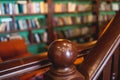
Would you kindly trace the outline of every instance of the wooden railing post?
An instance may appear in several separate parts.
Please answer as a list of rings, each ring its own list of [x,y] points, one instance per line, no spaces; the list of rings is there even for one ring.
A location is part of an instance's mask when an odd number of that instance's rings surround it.
[[[85,80],[84,76],[80,73],[78,72],[76,68],[73,64],[73,63],[77,57],[77,50],[75,45],[71,42],[67,40],[59,39],[61,40],[57,40],[53,42],[50,46],[48,50],[48,57],[52,63],[53,64],[48,72],[44,74],[44,79],[47,80]]]

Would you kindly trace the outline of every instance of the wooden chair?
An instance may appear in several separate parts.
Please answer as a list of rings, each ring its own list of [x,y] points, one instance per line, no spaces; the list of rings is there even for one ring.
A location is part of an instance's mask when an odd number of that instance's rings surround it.
[[[27,47],[27,45],[26,45],[24,40],[22,39],[13,39],[15,40],[10,40],[6,42],[0,42],[0,56],[3,61],[9,60],[13,59],[20,58],[32,55],[28,52]]]

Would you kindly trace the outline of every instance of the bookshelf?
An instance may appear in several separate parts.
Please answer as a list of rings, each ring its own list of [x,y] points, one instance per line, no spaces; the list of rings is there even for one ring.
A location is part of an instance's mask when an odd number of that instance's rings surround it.
[[[99,7],[100,11],[100,19],[99,17],[100,21],[106,21],[112,19],[110,18],[116,14],[116,10],[117,12],[120,8],[120,1],[118,0],[105,0],[107,1],[103,0],[102,0],[100,4],[100,9]]]
[[[93,8],[92,3],[93,5],[93,2],[88,0],[80,0],[82,1],[78,0],[65,0],[61,2],[60,0],[53,0],[54,5],[53,22],[54,32],[56,39],[60,39],[62,38],[69,39],[76,42],[81,43],[87,42],[95,39],[95,35],[93,34],[96,34],[92,31],[95,31],[97,29],[96,26],[96,15],[94,15]]]
[[[45,47],[47,44],[48,39],[47,26],[47,18],[46,16],[48,12],[47,7],[48,4],[43,0],[23,0],[25,1],[17,0],[12,0],[11,2],[8,0],[4,0],[6,1],[0,1],[0,41],[6,41],[10,39],[17,38],[24,38],[26,41],[27,46],[28,44],[28,50],[32,53],[38,53],[44,51],[45,51]]]
[[[7,41],[9,37],[10,38],[14,38],[14,36],[18,38],[24,38],[26,41],[27,46],[28,44],[28,49],[31,53],[36,54],[43,51],[46,51],[45,45],[46,46],[56,39],[68,39],[74,41],[78,43],[84,43],[93,40],[97,39],[98,37],[100,27],[99,27],[103,22],[108,21],[111,17],[115,15],[115,13],[120,7],[119,8],[120,2],[117,0],[70,0],[62,0],[64,1],[58,0],[23,0],[25,1],[19,0],[12,0],[11,2],[8,0],[3,0],[5,1],[0,1],[0,41]]]
[[[101,25],[106,22],[107,22],[115,15],[118,10],[120,10],[120,1],[118,0],[101,0],[99,10],[99,14],[100,12],[99,17],[99,25]],[[102,27],[101,29],[103,29]]]

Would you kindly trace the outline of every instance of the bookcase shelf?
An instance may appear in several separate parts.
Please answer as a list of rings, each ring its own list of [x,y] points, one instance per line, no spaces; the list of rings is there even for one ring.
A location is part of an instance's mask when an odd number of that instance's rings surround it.
[[[98,21],[93,21],[97,19],[93,13],[93,9],[92,11],[93,5],[92,7],[93,1],[87,0],[65,0],[61,2],[60,0],[53,0],[54,6],[54,10],[53,17],[54,21],[53,22],[54,30],[56,34],[57,37],[58,35],[58,38],[66,38],[72,40],[79,38],[83,38],[84,37],[80,35],[82,29],[82,31],[85,30],[86,30],[86,35],[83,36],[89,35],[88,34],[90,33],[87,34],[87,33],[91,27],[92,25],[93,27],[93,23],[95,23]],[[70,32],[74,32],[74,30],[77,30],[78,34],[72,35],[68,35],[73,33]],[[61,9],[65,9],[66,10],[61,10]],[[56,9],[58,6],[58,10]],[[78,20],[79,17],[80,21]],[[64,36],[66,35],[67,37]],[[71,4],[71,8],[70,6]],[[79,8],[80,6],[80,10]],[[76,18],[77,16],[78,18]],[[87,19],[88,17],[89,19]],[[88,22],[86,21],[88,20]]]
[[[27,14],[29,13],[25,14],[20,14],[22,13],[18,14],[14,14],[12,15],[8,14],[0,15],[0,17],[4,18],[5,17],[10,17],[15,16],[15,17],[19,16],[21,17],[24,16],[22,17],[29,16],[37,17],[41,16],[44,16],[48,13],[39,13],[31,14],[33,13]]]
[[[98,18],[99,16],[98,23],[98,24],[100,28],[99,29],[101,33],[102,29],[103,29],[105,28],[100,25],[102,25],[106,22],[110,21],[111,18],[115,16],[113,15],[117,14],[115,13],[120,10],[120,0],[100,0],[99,5],[100,5],[99,8],[99,14]]]
[[[110,1],[109,2],[110,5],[113,6],[112,3],[115,4],[119,4],[120,6],[120,1],[110,0],[24,0],[26,2],[21,2],[22,0],[0,0],[0,6],[5,3],[6,4],[10,4],[10,3],[16,6],[17,5],[22,4],[21,8],[22,7],[27,5],[28,6],[32,3],[38,5],[42,4],[44,10],[46,10],[47,11],[40,12],[34,11],[36,12],[30,12],[35,10],[31,7],[29,11],[25,13],[24,11],[22,12],[19,11],[18,13],[4,13],[6,14],[0,13],[0,25],[6,21],[8,21],[7,24],[9,23],[9,24],[13,23],[12,26],[14,29],[7,31],[0,32],[0,37],[3,37],[9,34],[18,34],[22,36],[28,42],[26,42],[28,45],[28,50],[32,53],[33,51],[33,54],[39,53],[46,50],[45,46],[46,46],[54,40],[58,38],[63,38],[75,41],[75,40],[79,42],[86,42],[93,39],[97,39],[99,31],[98,26],[99,28],[99,23],[103,21],[98,21],[102,18],[101,17],[106,19],[106,15],[108,17],[110,14],[110,17],[116,14],[114,10],[103,10],[105,11],[100,10],[101,3]],[[66,35],[65,33],[71,34],[72,30],[74,30],[78,31],[78,34],[75,34],[75,36],[71,35],[66,37]],[[26,26],[21,26],[27,28],[22,29],[17,29],[15,28],[20,28],[15,26],[17,25],[18,26],[21,23],[23,25],[27,24],[27,27]],[[65,22],[70,22],[66,19],[63,19],[67,17],[73,22],[69,24]],[[60,6],[65,6],[61,8],[64,8],[66,10],[60,10],[58,9],[62,7]],[[54,19],[58,19],[58,22],[57,21],[55,22]],[[78,19],[79,18],[81,19],[80,23]],[[58,23],[57,25],[54,25],[54,23]],[[62,24],[61,26],[61,21],[63,21]],[[79,36],[79,33],[82,33],[82,35],[80,34]],[[88,21],[88,22],[86,21],[87,19]],[[85,18],[85,23],[84,21]],[[1,8],[0,10],[1,12]],[[23,20],[23,24],[22,22]],[[39,26],[38,24],[39,22]]]
[[[100,15],[104,15],[108,14],[109,15],[115,15],[117,13],[114,11],[100,11]]]
[[[82,16],[91,15],[93,13],[90,11],[86,11],[88,12],[62,12],[56,13],[55,12],[54,17],[67,16]]]
[[[76,24],[68,25],[58,26],[53,29],[56,31],[65,30],[72,29],[80,27],[89,26],[91,25],[91,23],[88,23],[84,24]]]
[[[45,0],[30,0],[33,2],[38,2],[43,1]]]
[[[91,1],[89,0],[65,0],[62,2],[59,0],[53,0],[54,3],[68,3],[68,1],[73,2],[77,4],[91,4]]]
[[[32,44],[28,45],[28,51],[31,52],[33,53],[31,54],[38,54],[38,51],[40,53],[46,51],[48,49],[44,48],[48,45],[44,43],[38,43],[36,44]]]
[[[16,15],[15,18],[16,20],[23,19],[27,19],[40,18],[45,18],[45,15],[43,14],[18,14],[20,15]]]
[[[45,17],[49,14],[46,12],[42,12],[41,13],[42,9],[46,7],[45,6],[47,7],[47,3],[45,3],[45,0],[11,0],[13,1],[5,0],[2,1],[0,1],[0,13],[1,11],[0,16],[0,42],[1,40],[6,41],[8,37],[12,38],[10,37],[14,35],[20,36],[26,40],[26,44],[28,45],[28,50],[32,53],[37,53],[42,52],[43,49],[45,52],[45,47],[47,42],[45,42],[45,40],[47,41],[47,30],[45,29],[49,28],[47,26],[47,17]],[[45,35],[46,39],[42,39],[44,41],[42,41],[38,43],[35,38],[36,38],[37,35],[37,40],[40,40],[40,35],[43,38],[44,38]],[[33,9],[37,9],[35,7],[39,8],[41,11],[39,12],[35,11],[34,13],[33,10]],[[18,11],[16,14],[15,10],[19,10]],[[27,12],[24,12],[24,10],[26,10],[27,8]],[[39,5],[40,7],[37,6]],[[37,49],[39,48],[40,50]],[[22,9],[22,13],[21,11]],[[4,12],[1,12],[2,11]]]
[[[120,1],[116,0],[106,0],[108,1],[104,0],[101,0],[100,4],[99,13],[100,14],[99,17],[100,26],[103,22],[108,21],[116,14],[116,11],[120,10]]]
[[[8,33],[6,34],[10,33],[14,33],[19,32],[29,31],[27,29],[25,30],[18,30],[10,31],[0,32],[0,34],[3,34]]]
[[[10,0],[12,1],[8,0],[0,0],[0,3],[15,3],[19,0]]]
[[[85,37],[83,38],[91,37],[93,35],[91,34],[87,35],[82,35],[71,37],[70,37],[67,39],[73,40],[81,38]]]
[[[46,29],[42,28],[44,29],[36,29],[32,30],[34,34],[35,33],[42,33],[46,32]]]
[[[0,19],[13,18],[11,16],[11,15],[0,15]],[[0,21],[1,21],[2,20],[0,20]]]

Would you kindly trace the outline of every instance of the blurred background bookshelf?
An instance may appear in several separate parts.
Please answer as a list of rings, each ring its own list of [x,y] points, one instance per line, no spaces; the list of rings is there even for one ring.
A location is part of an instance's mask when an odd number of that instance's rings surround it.
[[[89,41],[94,40],[95,37],[92,35],[94,34],[93,30],[97,29],[96,28],[94,24],[95,22],[96,24],[96,17],[94,16],[97,16],[93,14],[93,6],[92,1],[86,0],[82,1],[84,0],[68,0],[70,1],[66,0],[62,1],[62,2],[58,0],[54,0],[54,9],[53,22],[54,32],[56,36],[57,39],[59,39],[63,38],[68,39],[74,41],[78,43],[84,43]]]
[[[46,47],[47,46],[54,40],[59,39],[68,39],[75,42],[79,43],[83,43],[91,41],[97,39],[101,30],[101,27],[100,27],[102,24],[103,23],[110,20],[116,13],[120,8],[120,1],[118,0],[62,0],[64,1],[58,0],[23,0],[25,1],[18,0],[14,0],[8,1],[10,0],[3,0],[5,1],[0,0],[0,42],[2,42],[7,41],[11,39],[20,38],[25,39],[28,49],[31,53],[35,54],[46,51],[47,50]]]
[[[45,47],[48,39],[47,38],[47,34],[46,27],[47,29],[46,25],[47,27],[46,18],[47,18],[46,15],[48,10],[47,9],[47,3],[43,0],[23,0],[25,1],[17,0],[12,0],[11,2],[8,0],[4,0],[6,1],[0,1],[0,21],[1,25],[0,30],[0,41],[3,42],[1,41],[6,41],[10,39],[17,38],[24,38],[26,42],[26,43],[28,46],[28,50],[32,53],[36,53],[41,52],[38,50],[45,51]]]

